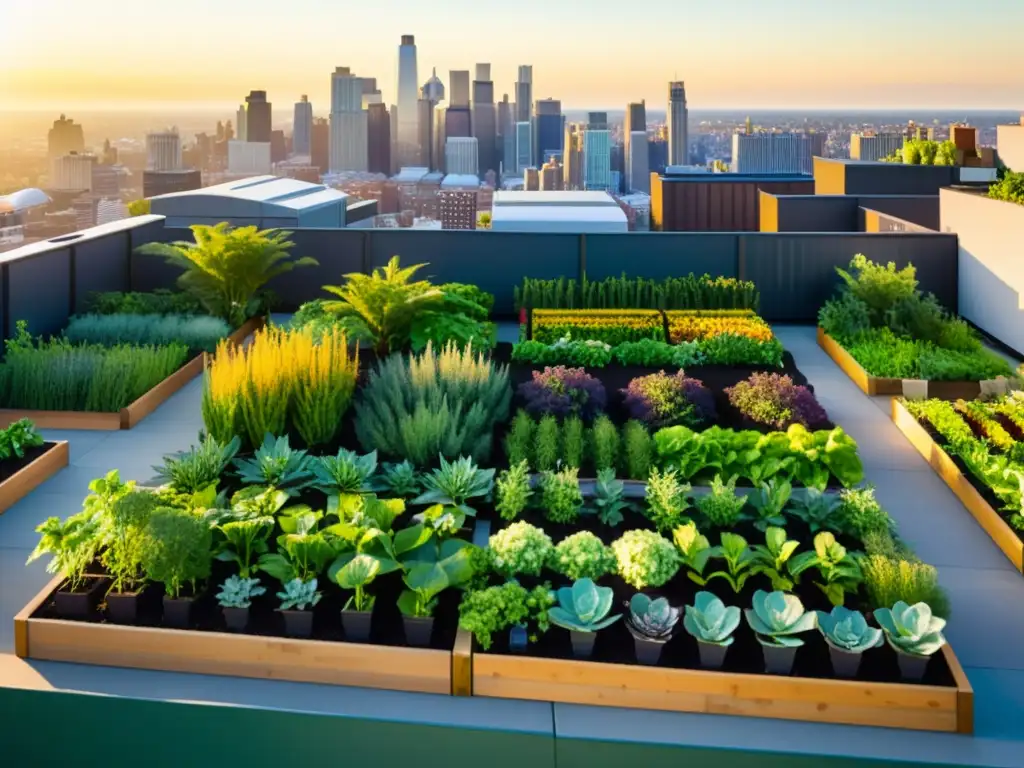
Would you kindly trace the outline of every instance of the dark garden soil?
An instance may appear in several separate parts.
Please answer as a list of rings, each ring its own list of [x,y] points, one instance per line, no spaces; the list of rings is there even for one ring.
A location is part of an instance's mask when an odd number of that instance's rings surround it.
[[[56,442],[46,442],[42,445],[37,447],[30,447],[25,449],[23,458],[13,457],[9,459],[0,461],[0,482],[5,481],[43,455],[57,446]]]

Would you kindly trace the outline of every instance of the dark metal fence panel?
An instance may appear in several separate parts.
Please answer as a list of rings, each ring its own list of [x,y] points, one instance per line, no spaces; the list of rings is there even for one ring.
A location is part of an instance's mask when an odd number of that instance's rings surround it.
[[[944,305],[955,308],[957,292],[957,240],[955,235],[902,233],[893,235],[846,233],[814,234],[774,234],[741,235],[740,277],[756,282],[761,295],[761,314],[770,321],[813,322],[821,305],[834,293],[839,280],[835,267],[846,267],[855,254],[862,253],[873,261],[885,263],[891,261],[901,268],[911,263],[916,267],[921,290],[935,294]]]
[[[624,234],[586,234],[586,253],[585,270],[588,278],[594,280],[620,276],[623,272],[634,277],[661,278],[686,275],[690,273],[732,277],[737,276],[738,238],[737,233],[633,233]]]
[[[192,233],[188,228],[172,227],[164,227],[162,221],[132,230],[131,245],[132,249],[131,262],[131,290],[147,292],[159,289],[174,289],[180,270],[166,263],[162,256],[136,254],[136,249],[143,244],[154,242],[167,243],[180,240],[193,241]]]
[[[295,245],[291,252],[296,257],[312,257],[318,261],[318,265],[297,268],[274,279],[269,286],[278,300],[274,308],[282,311],[295,311],[302,303],[318,298],[331,298],[321,287],[325,285],[339,285],[343,283],[342,274],[363,271],[363,252],[368,230],[326,229],[293,229],[290,238]]]
[[[25,320],[28,324],[28,330],[34,335],[46,335],[57,334],[65,327],[70,314],[71,304],[71,248],[67,247],[48,251],[7,264],[7,275],[5,316],[7,332],[10,336],[14,336],[17,320]]]
[[[370,266],[377,267],[385,265],[392,255],[399,255],[403,264],[429,263],[420,273],[438,283],[459,282],[475,284],[496,295],[495,313],[501,315],[513,314],[513,288],[521,284],[523,276],[539,278],[579,278],[579,235],[566,234],[500,233],[484,231],[436,231],[426,232],[374,229],[370,237]]]
[[[805,195],[803,196],[784,196],[778,198],[778,232],[852,232],[857,230],[857,199],[845,196]]]
[[[74,266],[74,312],[79,313],[85,311],[90,293],[129,290],[130,232],[114,232],[101,238],[86,241],[74,246],[75,253]]]

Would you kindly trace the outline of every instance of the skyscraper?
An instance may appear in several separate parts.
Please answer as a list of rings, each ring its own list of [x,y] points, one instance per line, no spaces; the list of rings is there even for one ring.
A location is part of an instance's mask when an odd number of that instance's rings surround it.
[[[472,132],[478,143],[479,155],[479,168],[481,173],[497,168],[496,155],[497,120],[493,83],[490,78],[490,64],[476,64],[476,77],[472,86]]]
[[[532,165],[533,152],[532,151],[532,124],[528,121],[518,121],[515,126],[516,144],[516,173],[520,174]]]
[[[497,103],[497,129],[498,133],[497,152],[500,156],[498,160],[502,166],[506,167],[511,163],[514,150],[509,147],[514,146],[514,136],[512,107],[507,93],[503,95],[502,101]]]
[[[434,133],[436,124],[435,117],[435,102],[425,96],[421,96],[417,103],[418,127],[418,135],[417,144],[419,151],[417,164],[433,171],[438,169],[439,161],[435,154],[435,148]]]
[[[763,132],[750,134],[734,133],[732,139],[732,170],[736,173],[759,174],[811,174],[813,170],[813,157],[822,145],[823,134],[787,133],[771,133]]]
[[[563,155],[564,185],[565,189],[574,190],[582,189],[583,183],[583,134],[582,127],[575,123],[568,123],[565,128],[565,133]]]
[[[313,113],[312,106],[309,102],[307,95],[302,95],[299,102],[295,103],[294,112],[293,135],[293,151],[295,155],[309,156],[311,152],[311,132]]]
[[[314,118],[311,130],[311,164],[319,169],[321,174],[327,173],[329,169],[330,147],[330,124],[326,118]]]
[[[331,111],[330,172],[335,173],[346,171],[366,171],[368,166],[368,133],[367,114],[362,107],[362,80],[353,74],[349,68],[339,66],[331,76]]]
[[[470,87],[470,72],[467,70],[451,70],[449,84],[449,104],[454,107],[469,107],[471,94]]]
[[[557,153],[561,156],[563,135],[563,120],[560,100],[550,99],[536,101],[536,144],[533,163],[539,167],[547,160],[551,153]]]
[[[518,69],[518,77],[515,90],[516,102],[516,113],[515,118],[516,122],[529,122],[531,117],[530,109],[533,103],[532,96],[532,65],[520,65]]]
[[[650,176],[649,149],[646,131],[637,130],[632,132],[630,139],[629,151],[626,157],[626,184],[627,192],[635,192],[650,193]]]
[[[466,174],[475,176],[479,174],[478,157],[478,143],[476,137],[449,137],[446,142],[445,161],[447,173],[461,175]]]
[[[239,141],[247,141],[247,114],[245,104],[239,106],[236,116],[237,129],[235,139]]]
[[[669,102],[667,112],[667,120],[669,151],[668,165],[688,165],[688,114],[684,81],[674,81],[669,83]]]
[[[177,128],[169,128],[164,131],[146,133],[147,163],[147,170],[154,171],[173,171],[182,169],[182,153],[181,140]]]
[[[645,101],[638,103],[629,103],[626,107],[624,122],[623,138],[625,166],[629,164],[629,159],[632,135],[634,132],[646,132],[646,116]]]
[[[607,127],[607,118],[606,113],[591,113],[591,119],[583,135],[583,157],[584,161],[583,176],[583,185],[586,190],[608,191],[612,186],[611,161],[611,134]],[[604,121],[596,121],[592,118],[599,115],[604,115]]]
[[[75,124],[74,120],[66,118],[62,113],[58,120],[54,121],[48,135],[48,157],[52,158],[64,156],[73,152],[78,153],[84,152],[84,138],[83,129],[80,124]]]
[[[383,103],[382,93],[378,87],[376,78],[361,78],[362,86],[362,103],[363,109],[367,109],[372,104]]]
[[[271,142],[272,104],[267,99],[266,91],[252,90],[245,100],[247,105],[246,112],[246,141],[250,142],[267,143]]]
[[[399,165],[413,165],[419,154],[418,143],[418,121],[417,102],[419,98],[419,81],[417,67],[417,53],[414,35],[402,35],[399,49],[398,60],[397,107],[397,144]]]
[[[368,128],[368,172],[390,175],[391,171],[391,120],[386,107],[383,103],[374,103],[369,105],[367,118]]]

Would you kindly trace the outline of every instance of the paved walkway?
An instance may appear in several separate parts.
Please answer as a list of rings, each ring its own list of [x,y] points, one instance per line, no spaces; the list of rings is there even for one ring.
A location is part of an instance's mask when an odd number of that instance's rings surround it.
[[[812,384],[831,418],[858,440],[868,479],[921,558],[940,567],[941,580],[951,594],[953,611],[947,634],[975,689],[976,737],[702,715],[686,715],[528,702],[468,699],[206,676],[145,672],[42,662],[25,663],[13,657],[13,616],[49,579],[42,564],[23,565],[36,540],[35,526],[50,515],[65,516],[79,508],[91,479],[117,467],[124,479],[147,480],[164,453],[189,447],[200,428],[201,380],[192,382],[134,430],[110,433],[46,431],[47,438],[71,440],[71,465],[0,517],[0,686],[38,686],[140,697],[222,703],[519,731],[569,738],[770,750],[930,763],[1007,767],[1024,764],[1024,581],[890,421],[887,398],[869,399],[856,388],[815,344],[813,328],[780,326],[776,332]]]

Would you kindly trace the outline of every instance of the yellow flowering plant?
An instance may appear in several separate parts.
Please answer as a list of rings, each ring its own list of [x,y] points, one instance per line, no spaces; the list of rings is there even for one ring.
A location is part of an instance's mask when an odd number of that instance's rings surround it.
[[[699,311],[667,312],[669,339],[672,344],[693,341],[701,341],[725,334],[743,336],[759,342],[772,342],[774,336],[768,324],[761,318],[749,311],[738,310],[721,312],[703,312]]]
[[[612,345],[644,339],[665,340],[664,323],[661,313],[656,310],[592,310],[534,310],[532,314],[532,339],[543,343],[552,344],[567,336],[574,340],[588,340],[599,341]]]

